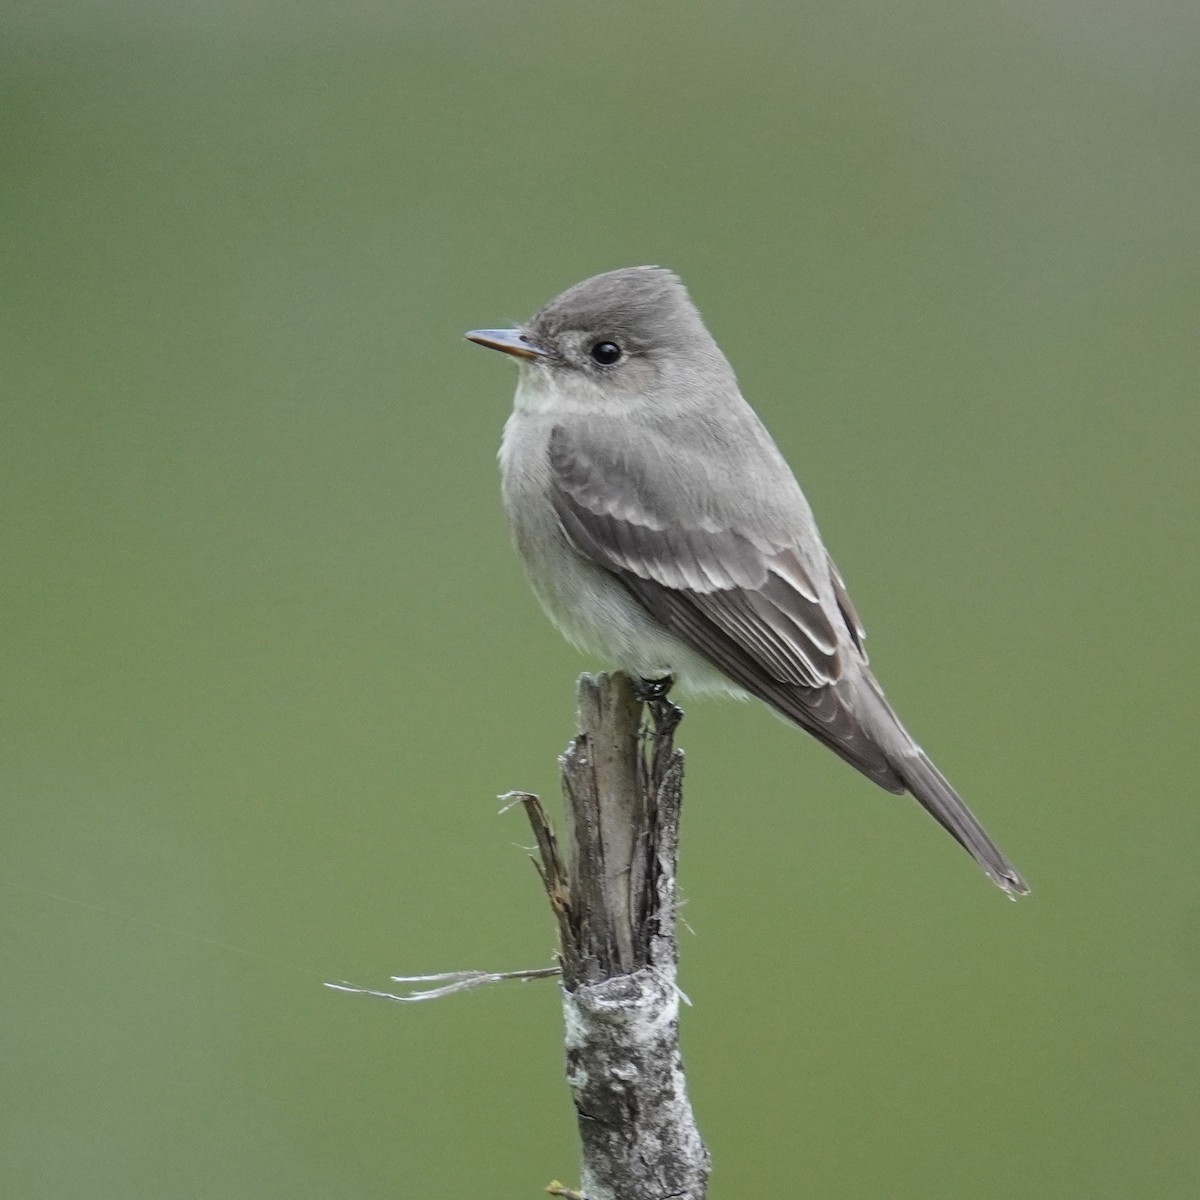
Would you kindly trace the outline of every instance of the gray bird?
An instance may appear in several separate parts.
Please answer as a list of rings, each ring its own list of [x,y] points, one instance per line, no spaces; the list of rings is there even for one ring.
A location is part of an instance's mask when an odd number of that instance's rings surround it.
[[[678,277],[663,268],[635,267],[594,276],[561,293],[519,329],[472,331],[468,339],[512,356],[520,367],[513,412],[505,426],[500,453],[504,505],[513,538],[533,589],[550,618],[573,644],[645,681],[672,677],[690,690],[757,697],[891,793],[909,793],[970,853],[996,884],[1013,897],[1029,888],[892,711],[867,664],[864,631],[799,485],[767,430],[741,394],[734,374]]]

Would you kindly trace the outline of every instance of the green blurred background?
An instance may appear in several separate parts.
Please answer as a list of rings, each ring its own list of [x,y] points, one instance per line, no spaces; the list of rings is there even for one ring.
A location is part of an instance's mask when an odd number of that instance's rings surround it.
[[[510,987],[408,1008],[325,991],[328,978],[386,987],[388,973],[544,965],[554,942],[517,813],[497,817],[496,793],[518,786],[556,795],[555,758],[571,731],[576,657],[538,612],[505,539],[493,458],[515,375],[460,332],[525,317],[559,289],[602,269],[653,261],[679,270],[804,484],[870,630],[873,660],[897,707],[1035,886],[1030,900],[1010,905],[936,826],[755,706],[695,703],[682,732],[689,768],[684,848],[686,1051],[696,1109],[715,1158],[713,1197],[1193,1199],[1200,1191],[1200,808],[1195,800],[1197,320],[1200,291],[1200,9],[1176,3],[613,3],[37,2],[7,3],[0,21],[3,663],[0,1186],[12,1198],[525,1197],[578,1172],[554,984]]]

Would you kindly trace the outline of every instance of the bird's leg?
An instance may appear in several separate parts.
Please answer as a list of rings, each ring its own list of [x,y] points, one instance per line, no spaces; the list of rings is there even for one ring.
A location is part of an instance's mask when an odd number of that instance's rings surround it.
[[[633,686],[635,697],[640,703],[646,704],[665,699],[674,683],[674,675],[668,674],[657,678],[648,678],[637,676],[633,677]]]
[[[674,677],[669,674],[656,679],[635,678],[633,683],[635,698],[649,708],[654,725],[654,738],[661,743],[669,741],[683,717],[683,710],[668,699],[669,693],[674,683]]]

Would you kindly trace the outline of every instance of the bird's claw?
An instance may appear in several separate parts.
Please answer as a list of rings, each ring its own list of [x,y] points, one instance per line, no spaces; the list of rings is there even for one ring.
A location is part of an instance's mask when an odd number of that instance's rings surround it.
[[[674,676],[669,674],[655,679],[636,677],[633,682],[635,698],[642,704],[650,704],[665,701],[674,683]]]

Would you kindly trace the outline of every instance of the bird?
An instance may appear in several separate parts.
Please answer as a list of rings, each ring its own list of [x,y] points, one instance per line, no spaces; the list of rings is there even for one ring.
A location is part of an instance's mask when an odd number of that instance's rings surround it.
[[[664,693],[674,682],[687,692],[757,698],[890,793],[909,794],[970,854],[993,882],[1012,898],[1028,893],[1028,885],[898,718],[869,667],[863,626],[794,474],[767,429],[742,395],[733,370],[676,273],[660,267],[639,266],[600,273],[566,289],[518,328],[471,330],[466,338],[515,359],[519,369],[513,409],[505,424],[499,454],[503,504],[514,545],[538,601],[568,641]]]

